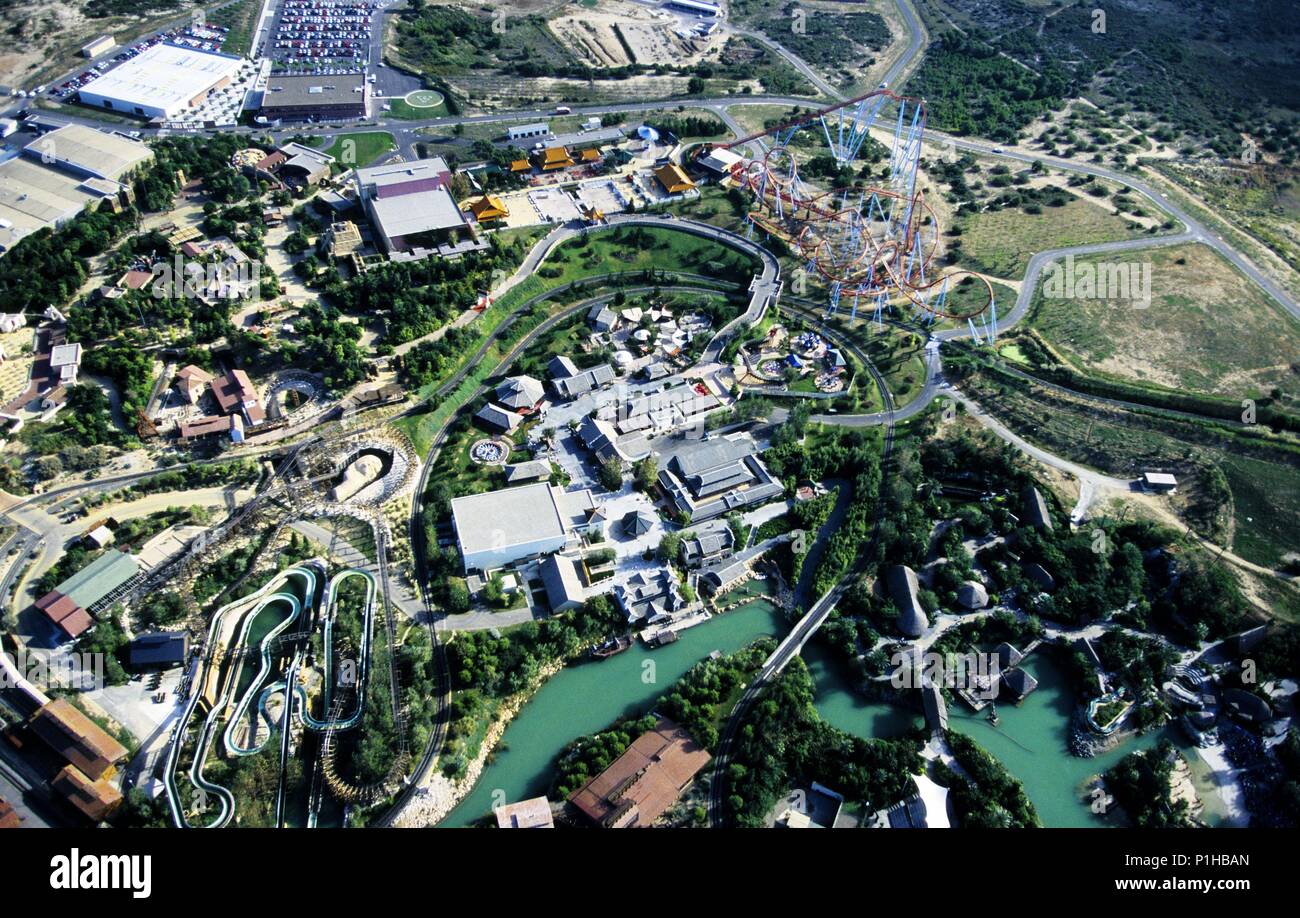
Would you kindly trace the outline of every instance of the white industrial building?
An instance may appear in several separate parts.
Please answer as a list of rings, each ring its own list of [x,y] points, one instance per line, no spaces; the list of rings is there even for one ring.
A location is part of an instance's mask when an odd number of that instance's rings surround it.
[[[566,492],[544,481],[532,484],[454,498],[451,502],[452,522],[466,571],[492,571],[507,565],[560,551],[572,542],[576,545],[586,533],[603,529],[604,518],[588,490]]]
[[[159,43],[80,88],[80,101],[84,104],[149,118],[172,118],[204,101],[208,94],[229,84],[242,65],[240,58]]]

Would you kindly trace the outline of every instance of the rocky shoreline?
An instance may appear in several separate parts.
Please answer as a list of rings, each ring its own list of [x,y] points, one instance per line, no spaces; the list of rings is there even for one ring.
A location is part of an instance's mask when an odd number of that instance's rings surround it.
[[[527,689],[509,697],[502,704],[488,728],[477,755],[468,765],[464,776],[459,779],[450,779],[434,766],[421,786],[420,790],[396,817],[394,825],[400,828],[433,827],[450,813],[472,791],[509,724],[527,702],[551,677],[562,670],[569,661],[556,661],[542,668],[534,683]]]
[[[1091,758],[1104,753],[1138,735],[1138,730],[1131,728],[1121,729],[1107,736],[1100,735],[1093,731],[1087,723],[1081,708],[1077,708],[1071,717],[1069,751],[1073,756],[1081,758]]]

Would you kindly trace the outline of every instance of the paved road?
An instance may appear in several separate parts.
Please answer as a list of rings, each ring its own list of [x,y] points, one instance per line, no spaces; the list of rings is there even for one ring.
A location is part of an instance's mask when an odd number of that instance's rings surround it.
[[[1230,262],[1285,309],[1293,317],[1300,321],[1300,304],[1287,292],[1260,271],[1254,264],[1194,218],[1191,214],[1140,178],[1100,166],[1047,156],[1033,155],[1006,150],[990,142],[953,137],[936,132],[929,132],[932,140],[951,142],[956,148],[1028,163],[1039,161],[1049,167],[1110,180],[1131,189],[1144,197],[1152,204],[1184,224],[1188,232],[1176,236],[1166,237],[1158,244],[1169,245],[1184,242],[1196,242],[1212,248]],[[1112,244],[1117,247],[1098,251],[1119,251],[1149,248],[1153,240],[1145,239]]]

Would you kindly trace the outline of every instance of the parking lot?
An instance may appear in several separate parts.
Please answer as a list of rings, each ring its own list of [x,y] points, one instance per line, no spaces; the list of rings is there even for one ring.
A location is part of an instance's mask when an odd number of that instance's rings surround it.
[[[229,30],[223,26],[207,25],[193,25],[160,33],[119,50],[113,56],[100,61],[75,76],[60,84],[48,87],[37,87],[32,95],[48,94],[50,98],[65,102],[72,102],[77,92],[88,83],[108,72],[116,66],[133,58],[149,48],[162,43],[166,43],[208,52],[221,52]]]
[[[265,53],[274,60],[276,73],[340,74],[361,72],[369,62],[372,40],[372,29],[377,26],[377,14],[381,4],[375,0],[281,0],[272,17]]]

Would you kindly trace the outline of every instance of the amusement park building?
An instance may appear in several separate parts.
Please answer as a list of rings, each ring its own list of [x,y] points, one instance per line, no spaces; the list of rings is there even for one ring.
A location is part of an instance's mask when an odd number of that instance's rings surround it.
[[[82,104],[149,118],[170,118],[201,103],[211,92],[228,85],[242,64],[239,58],[159,43],[80,88],[79,99]]]
[[[454,498],[451,502],[452,520],[465,571],[492,571],[511,564],[560,551],[586,531],[600,525],[599,513],[589,491],[566,492],[544,481],[521,486]]]

